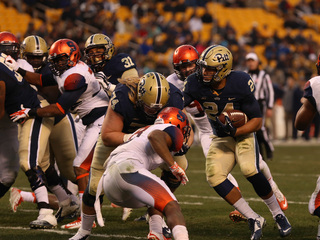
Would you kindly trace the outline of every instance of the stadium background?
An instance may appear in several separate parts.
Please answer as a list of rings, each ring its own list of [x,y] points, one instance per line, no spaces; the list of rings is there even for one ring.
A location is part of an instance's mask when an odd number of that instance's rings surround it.
[[[136,61],[140,75],[150,71],[157,71],[167,76],[173,71],[172,64],[172,55],[175,48],[182,44],[190,44],[196,47],[200,54],[208,45],[219,44],[229,47],[234,55],[234,70],[245,70],[245,54],[254,50],[258,55],[263,66],[271,76],[276,94],[275,116],[267,122],[274,140],[279,139],[296,139],[300,136],[292,126],[292,120],[300,106],[300,99],[305,81],[316,73],[315,63],[319,52],[320,34],[320,0],[217,0],[212,1],[204,0],[164,0],[160,1],[148,0],[106,0],[0,0],[0,31],[12,31],[21,41],[28,35],[38,35],[44,38],[49,46],[55,41],[62,38],[69,38],[77,42],[83,51],[85,40],[93,33],[102,33],[108,35],[112,40],[118,52],[124,52],[130,54]],[[305,135],[303,139],[318,138],[319,128],[319,118]],[[282,100],[286,94],[291,95],[283,108]],[[296,90],[295,96],[290,92],[291,88]],[[286,123],[289,127],[286,135]],[[290,87],[287,81],[290,77]]]
[[[82,50],[87,37],[94,33],[104,33],[111,38],[118,52],[125,52],[131,55],[137,63],[140,75],[150,71],[158,71],[167,76],[173,71],[171,64],[173,49],[182,44],[193,44],[201,52],[210,44],[221,44],[230,48],[234,56],[234,69],[245,69],[245,56],[247,52],[254,51],[259,55],[263,66],[271,74],[276,92],[276,105],[274,111],[275,120],[271,118],[274,141],[285,137],[284,127],[285,123],[284,116],[285,111],[282,101],[289,87],[288,79],[293,79],[294,87],[300,95],[292,99],[292,117],[294,117],[294,108],[298,108],[303,86],[306,80],[316,73],[315,64],[319,52],[320,4],[319,0],[309,1],[291,0],[287,1],[273,0],[232,0],[218,1],[192,0],[162,1],[112,0],[108,1],[96,0],[45,0],[41,1],[29,0],[0,0],[0,31],[11,31],[22,41],[24,37],[35,34],[43,37],[49,45],[61,38],[70,38],[77,42]],[[307,207],[308,201],[314,187],[319,172],[318,163],[319,149],[317,141],[304,142],[291,142],[290,146],[276,145],[274,160],[268,164],[277,183],[289,201],[289,208],[286,213],[293,227],[292,236],[286,239],[315,239],[318,219],[309,215]],[[177,194],[187,221],[191,239],[195,240],[200,239],[248,239],[250,234],[245,223],[235,224],[228,219],[228,213],[233,210],[205,183],[204,166],[204,158],[200,147],[195,146],[187,153],[190,165],[187,173],[190,181],[185,187],[178,189]],[[47,231],[30,230],[27,224],[38,215],[33,203],[24,203],[14,215],[11,211],[8,202],[9,194],[0,200],[0,240],[31,239],[66,239],[73,235],[75,231],[63,231],[59,229]],[[121,222],[121,210],[107,207],[109,202],[105,199],[103,214],[106,219],[106,227],[94,229],[93,239],[145,239],[148,229],[145,223],[131,221],[136,217],[141,216],[145,210],[136,210],[127,223]],[[233,173],[238,180],[243,194],[253,208],[267,218],[268,224],[264,231],[264,239],[280,239],[267,208],[256,196],[251,186],[241,175],[237,166]],[[21,171],[14,186],[30,191],[26,177]],[[307,136],[317,137],[316,123]]]

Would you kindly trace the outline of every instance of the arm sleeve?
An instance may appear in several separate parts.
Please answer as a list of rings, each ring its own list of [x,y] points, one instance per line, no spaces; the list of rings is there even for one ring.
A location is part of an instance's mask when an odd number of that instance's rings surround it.
[[[41,86],[45,87],[46,86],[52,86],[57,85],[57,83],[54,78],[53,74],[44,74],[46,75],[41,75]]]
[[[57,102],[64,110],[66,112],[75,104],[80,97],[85,91],[87,89],[87,85],[84,86],[78,89],[71,91],[65,91],[59,98]]]
[[[172,141],[172,146],[168,149],[171,151],[177,152],[178,151],[182,148],[183,142],[184,139],[182,134],[180,130],[175,126],[170,126],[166,128],[163,131],[167,133],[171,137]]]

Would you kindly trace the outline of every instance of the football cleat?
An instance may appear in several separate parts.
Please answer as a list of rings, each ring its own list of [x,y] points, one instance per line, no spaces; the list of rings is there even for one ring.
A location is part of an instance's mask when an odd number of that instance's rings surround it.
[[[172,236],[173,238],[171,230],[167,227],[162,227],[162,233],[165,239],[170,240],[172,240]]]
[[[57,225],[57,221],[53,214],[53,210],[51,209],[47,209],[44,208],[40,209],[38,218],[29,224],[30,228],[35,229],[51,229],[56,227]]]
[[[288,205],[286,197],[285,197],[278,187],[277,184],[274,184],[274,186],[272,188],[274,194],[278,202],[281,209],[282,210],[284,211],[288,209]]]
[[[21,190],[19,190],[19,189],[14,187],[10,189],[10,196],[9,200],[11,208],[13,212],[17,212],[17,209],[23,201],[23,199],[21,195]]]
[[[160,233],[154,232],[155,231],[150,231],[147,237],[148,240],[167,240],[167,238]]]
[[[247,218],[241,214],[238,210],[235,210],[231,212],[230,211],[229,218],[234,222],[247,221]]]
[[[123,211],[122,220],[125,221],[128,219],[131,214],[133,209],[131,208],[123,208]]]
[[[289,236],[291,233],[292,228],[287,218],[282,214],[278,214],[275,218],[276,224],[278,228],[280,236],[283,237]]]
[[[91,233],[90,231],[85,230],[81,228],[79,228],[79,229],[75,235],[72,237],[68,239],[70,240],[88,240]]]
[[[58,222],[61,222],[65,217],[72,218],[73,218],[80,215],[80,205],[75,201],[70,198],[60,203],[60,207],[55,215],[56,218]]]
[[[308,207],[310,214],[314,215],[314,211],[320,206],[320,177],[318,177],[316,185],[316,187],[310,198],[309,202]]]
[[[248,219],[249,228],[251,231],[251,236],[250,240],[258,240],[262,238],[262,230],[265,225],[266,225],[266,220],[262,217],[260,216],[255,219],[249,218],[251,219]]]
[[[79,229],[81,226],[81,217],[79,217],[74,221],[69,223],[61,226],[61,228],[66,229]],[[96,228],[96,224],[97,223],[93,222],[92,228]]]
[[[148,224],[148,220],[149,216],[147,212],[146,214],[134,219],[134,221],[146,221]]]

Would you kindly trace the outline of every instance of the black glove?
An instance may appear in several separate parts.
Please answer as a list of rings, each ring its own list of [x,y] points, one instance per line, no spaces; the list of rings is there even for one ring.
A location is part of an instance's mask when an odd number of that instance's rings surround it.
[[[182,147],[178,152],[173,155],[175,156],[181,156],[186,154],[190,147],[185,143],[183,143]]]
[[[218,137],[223,137],[226,135],[229,136],[235,137],[234,136],[236,132],[236,128],[233,126],[231,121],[228,116],[225,116],[225,124],[222,123],[219,119],[220,118],[216,118],[216,122],[218,123],[218,127],[217,131]],[[225,135],[224,136],[223,136],[221,135]],[[222,134],[223,132],[224,134]]]

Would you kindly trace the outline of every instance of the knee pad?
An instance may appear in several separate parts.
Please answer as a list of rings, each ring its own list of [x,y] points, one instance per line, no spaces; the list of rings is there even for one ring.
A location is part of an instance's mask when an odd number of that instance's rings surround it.
[[[179,187],[181,183],[181,181],[180,181],[173,175],[171,171],[169,171],[163,170],[162,173],[161,178],[166,184],[170,189],[175,189]]]
[[[14,183],[16,178],[18,174],[18,172],[16,171],[9,171],[11,170],[7,171],[7,172],[3,174],[2,178],[0,179],[0,183],[1,183],[5,186],[9,187],[10,188],[13,184]]]
[[[88,187],[87,187],[84,192],[82,199],[83,203],[88,206],[93,207],[94,207],[94,204],[96,200],[96,196],[94,196],[90,194],[89,193]],[[100,197],[99,195],[100,204],[104,203],[103,202],[103,195],[101,195]]]
[[[40,167],[35,167],[25,172],[26,175],[29,181],[32,191],[34,191],[40,187],[42,186],[46,186],[47,184],[46,178],[44,173],[43,172]]]
[[[54,167],[52,166],[48,166],[50,167],[46,170],[45,175],[47,180],[48,186],[53,186],[57,185],[61,183],[61,180],[56,171]]]
[[[224,179],[226,180],[224,181],[218,185],[214,187],[215,190],[222,198],[226,198],[224,197],[235,187],[228,179]]]
[[[253,186],[255,190],[258,195],[258,196],[263,197],[268,195],[271,191],[272,190],[270,185],[268,181],[265,177],[261,172],[258,173],[252,176],[247,178],[247,179]]]

